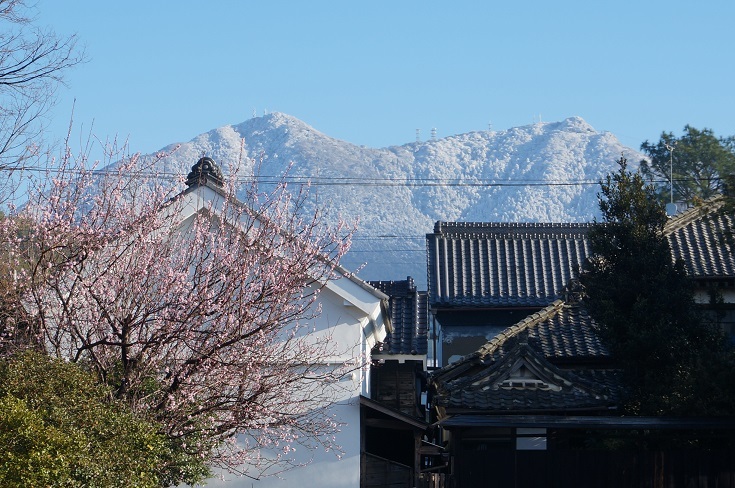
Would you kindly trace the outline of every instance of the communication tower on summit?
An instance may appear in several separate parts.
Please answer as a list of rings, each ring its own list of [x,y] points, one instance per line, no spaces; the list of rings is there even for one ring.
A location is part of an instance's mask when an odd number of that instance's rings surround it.
[[[421,130],[422,129],[418,128],[416,130],[416,143],[421,142],[420,134]]]
[[[437,130],[436,128],[432,128],[431,131],[431,140],[436,142]]]

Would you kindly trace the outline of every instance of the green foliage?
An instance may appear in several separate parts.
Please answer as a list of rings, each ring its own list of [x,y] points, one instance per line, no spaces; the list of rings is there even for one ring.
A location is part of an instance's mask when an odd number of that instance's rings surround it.
[[[641,149],[649,159],[641,161],[641,171],[645,177],[665,180],[670,183],[660,190],[659,194],[664,201],[669,201],[670,195],[671,169],[673,165],[674,200],[692,203],[703,200],[723,191],[726,177],[735,171],[735,142],[733,138],[717,138],[711,129],[699,130],[686,124],[683,136],[676,138],[672,132],[663,132],[658,142],[654,144],[646,141],[641,145]]]
[[[53,425],[46,425],[42,414],[29,408],[23,400],[14,396],[6,395],[0,399],[0,457],[0,480],[4,486],[62,486],[70,484],[73,479],[72,468],[74,461],[71,457],[76,457],[83,447],[83,440],[80,436],[65,433]]]
[[[620,171],[608,176],[601,185],[600,206],[605,221],[593,226],[589,234],[592,257],[588,261],[580,278],[585,292],[585,304],[599,326],[601,336],[621,365],[626,389],[625,408],[629,413],[649,415],[670,414],[721,414],[734,412],[733,380],[729,385],[719,384],[728,374],[726,365],[732,365],[722,334],[711,321],[703,320],[694,301],[692,284],[686,275],[682,263],[672,263],[670,250],[663,232],[667,217],[654,188],[648,185],[640,174],[628,172],[625,159],[620,159]]]
[[[162,434],[154,423],[136,417],[122,403],[114,401],[109,390],[95,382],[94,377],[75,365],[52,359],[39,353],[24,352],[0,364],[0,485],[9,487],[34,486],[143,487],[167,486],[181,482],[193,483],[205,479],[209,473],[200,457],[187,454]]]

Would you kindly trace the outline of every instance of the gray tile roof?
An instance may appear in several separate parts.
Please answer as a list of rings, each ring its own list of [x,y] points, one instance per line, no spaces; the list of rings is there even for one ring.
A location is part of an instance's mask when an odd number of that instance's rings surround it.
[[[467,409],[488,413],[575,410],[586,409],[607,409],[615,404],[618,390],[618,379],[609,353],[599,340],[592,320],[581,307],[558,301],[504,331],[475,352],[433,373],[430,378],[436,389],[436,404],[456,411]],[[516,386],[504,382],[510,369],[520,359],[534,367],[536,372],[558,388],[543,388]]]
[[[561,300],[565,286],[575,276],[589,253],[587,232],[591,224],[515,224],[449,223],[437,222],[434,234],[427,234],[427,250],[430,306],[438,308],[525,306],[544,306],[541,310],[502,332],[476,351],[431,374],[430,380],[435,390],[437,404],[455,412],[468,411],[490,414],[588,409],[607,409],[615,404],[619,390],[618,374],[608,351],[598,337],[593,321],[580,306],[567,304]],[[722,197],[708,201],[669,220],[664,229],[672,251],[672,259],[684,260],[688,275],[696,279],[735,279],[735,251],[732,210],[726,211]],[[558,388],[535,388],[506,382],[509,372],[520,360],[533,367],[537,376],[547,379]]]
[[[721,197],[715,197],[701,206],[692,208],[676,216],[668,221],[664,231],[667,235],[674,259],[680,259],[684,261],[688,275],[696,279],[719,278],[735,278],[735,249],[732,242],[734,225],[734,220],[731,214],[724,211],[725,200]]]
[[[608,396],[598,388],[590,386],[582,386],[578,380],[566,380],[570,384],[559,391],[536,389],[532,390],[496,389],[483,390],[479,389],[454,389],[451,398],[446,399],[446,404],[439,404],[444,407],[489,411],[500,413],[516,412],[533,413],[542,412],[549,413],[588,410],[604,411],[615,404]]]
[[[591,223],[497,223],[437,222],[433,233],[426,235],[429,302],[431,308],[490,307],[509,307],[514,306],[543,307],[563,296],[563,290],[572,278],[576,277],[590,252],[587,236]],[[716,197],[669,220],[664,229],[669,241],[673,259],[681,259],[685,262],[688,274],[694,278],[735,278],[735,246],[733,234],[735,220],[731,214],[724,212],[724,198]]]
[[[528,340],[547,358],[559,361],[588,359],[610,358],[608,350],[601,341],[597,333],[592,319],[583,307],[574,305],[568,305],[559,299],[539,312],[533,314],[517,324],[507,329],[487,343],[480,351],[480,355],[491,355],[497,359],[507,352],[507,348],[513,344],[510,339],[522,333],[527,334]]]
[[[428,297],[426,292],[417,291],[413,278],[408,276],[407,280],[393,281],[370,281],[370,285],[389,296],[389,312],[393,327],[393,331],[388,334],[381,346],[382,350],[376,351],[384,354],[409,354],[426,355],[428,348]]]
[[[432,307],[545,306],[561,296],[562,291],[571,278],[575,277],[590,252],[586,236],[591,224],[587,223],[487,223],[437,222],[433,234],[427,234],[427,259],[429,300]]]

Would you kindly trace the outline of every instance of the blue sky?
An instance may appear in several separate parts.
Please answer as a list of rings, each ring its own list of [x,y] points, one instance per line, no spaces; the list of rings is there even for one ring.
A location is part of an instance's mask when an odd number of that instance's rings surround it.
[[[735,4],[732,0],[607,2],[530,0],[522,1],[342,1],[128,0],[124,2],[39,0],[37,24],[52,27],[59,35],[77,34],[90,60],[69,73],[50,126],[52,137],[63,137],[74,105],[75,135],[91,131],[101,139],[117,135],[129,139],[131,150],[148,153],[223,125],[240,123],[267,110],[290,113],[330,136],[375,148],[415,141],[417,127],[426,140],[434,127],[440,137],[477,130],[501,130],[538,121],[555,121],[579,115],[598,130],[612,131],[624,144],[637,149],[643,140],[656,140],[664,129],[680,135],[685,124],[713,129],[717,135],[735,135],[735,35]]]

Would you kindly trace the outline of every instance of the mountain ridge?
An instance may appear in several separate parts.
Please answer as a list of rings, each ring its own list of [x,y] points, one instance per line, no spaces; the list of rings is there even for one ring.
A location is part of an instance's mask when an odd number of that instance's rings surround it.
[[[241,161],[240,175],[278,177],[285,173],[296,182],[311,181],[316,201],[329,202],[330,214],[349,221],[360,220],[352,249],[342,262],[349,271],[362,268],[358,276],[370,280],[400,280],[412,275],[419,286],[425,286],[425,234],[431,232],[436,221],[557,222],[587,222],[599,216],[597,202],[598,182],[608,173],[617,169],[617,161],[623,155],[634,168],[644,155],[622,145],[612,133],[597,131],[580,117],[570,117],[561,121],[537,123],[500,131],[476,131],[429,140],[382,148],[371,148],[332,138],[291,115],[276,112],[234,125],[227,125],[199,135],[188,142],[166,146],[163,150],[173,152],[166,159],[167,172],[186,174],[193,163],[203,155],[211,156],[226,173],[230,162]]]

